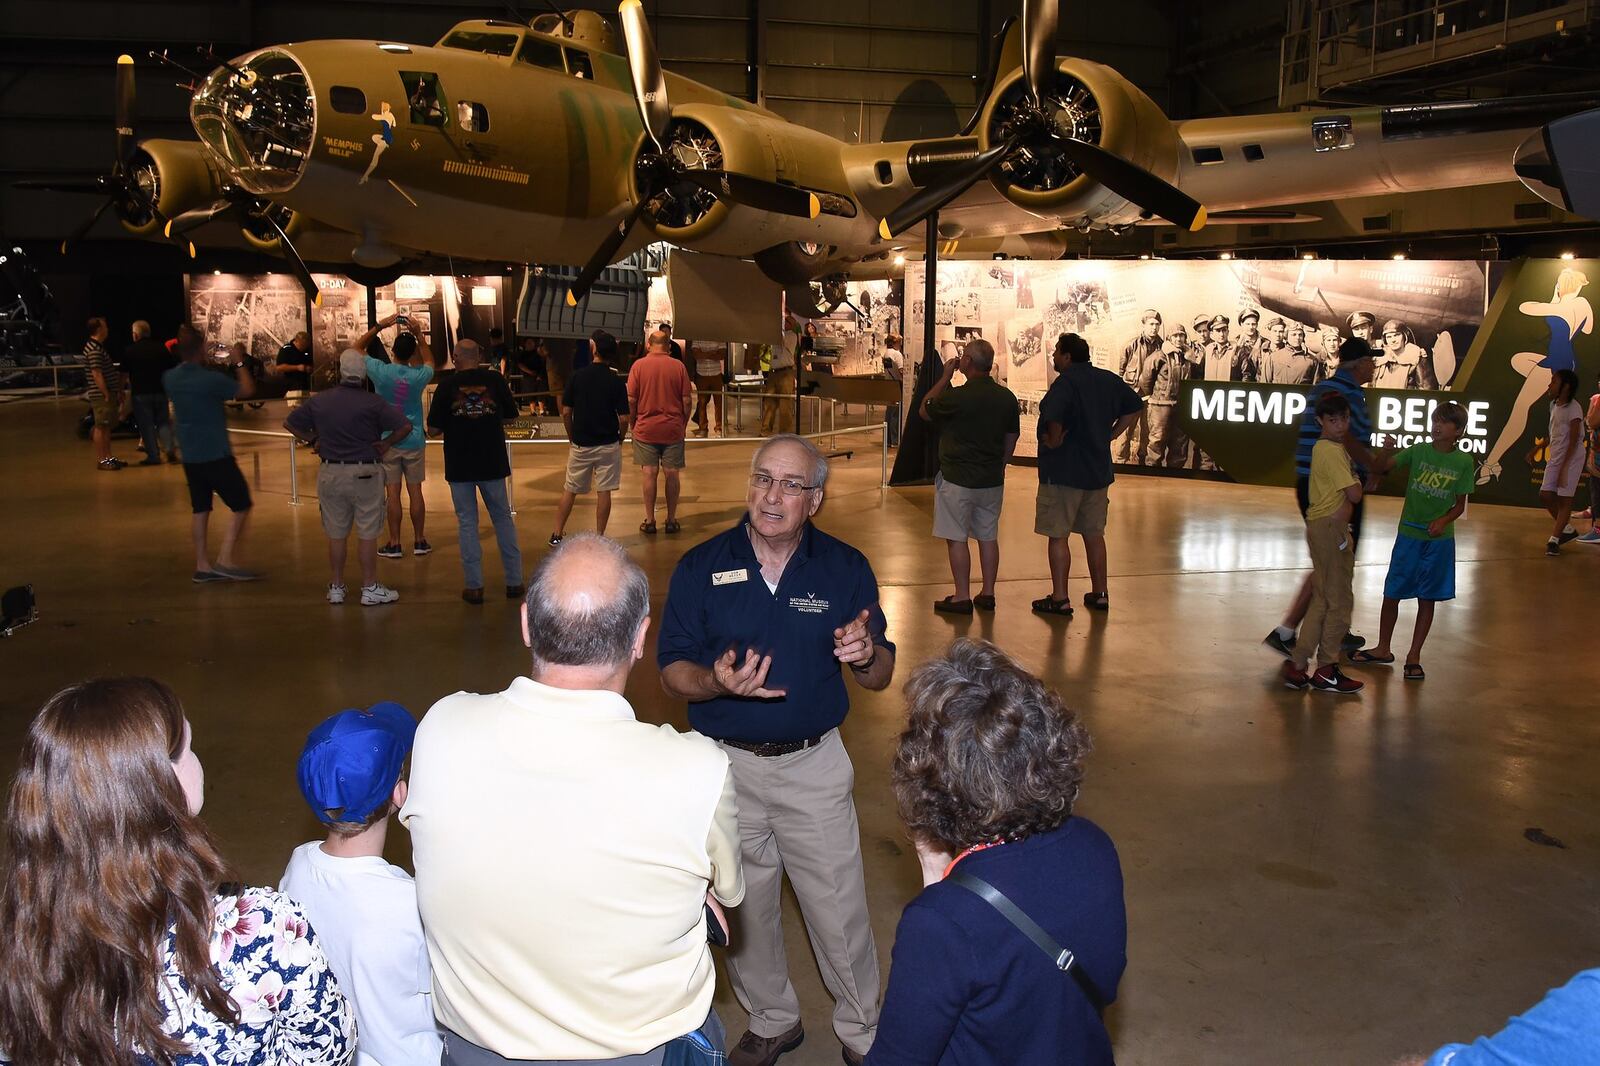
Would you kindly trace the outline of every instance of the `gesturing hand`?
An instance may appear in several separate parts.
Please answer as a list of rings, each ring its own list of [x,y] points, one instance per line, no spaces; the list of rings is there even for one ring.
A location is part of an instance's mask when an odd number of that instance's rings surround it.
[[[835,649],[834,654],[839,661],[853,666],[870,661],[875,656],[875,648],[868,629],[870,614],[868,610],[863,609],[856,618],[852,619],[846,626],[834,630]]]
[[[747,649],[743,664],[738,666],[736,652],[731,648],[714,662],[712,669],[714,678],[719,686],[730,695],[759,699],[784,697],[787,691],[782,689],[769,689],[764,687],[771,663],[771,655],[760,656],[752,649]]]

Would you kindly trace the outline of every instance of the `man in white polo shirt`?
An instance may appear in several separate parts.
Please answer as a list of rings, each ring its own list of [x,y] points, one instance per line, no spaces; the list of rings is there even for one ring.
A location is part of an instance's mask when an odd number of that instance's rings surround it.
[[[523,639],[532,651],[532,671],[499,695],[456,693],[432,707],[416,734],[409,797],[400,815],[412,836],[419,902],[432,965],[436,1014],[445,1035],[444,1066],[583,1062],[657,1066],[670,1042],[697,1034],[720,1052],[724,1033],[711,1007],[715,978],[707,936],[725,939],[726,923],[716,907],[737,905],[744,896],[735,792],[727,755],[707,738],[638,722],[623,693],[632,664],[643,655],[649,622],[649,581],[618,544],[591,533],[566,538],[533,573],[522,612]]]

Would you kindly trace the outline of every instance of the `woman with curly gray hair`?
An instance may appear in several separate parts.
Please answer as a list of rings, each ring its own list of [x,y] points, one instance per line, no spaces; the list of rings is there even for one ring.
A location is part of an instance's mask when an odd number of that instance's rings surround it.
[[[909,722],[900,738],[892,775],[899,812],[913,840],[924,872],[924,889],[907,907],[899,923],[881,1021],[865,1066],[1047,1066],[1113,1063],[1111,1041],[1100,1015],[1113,999],[1126,962],[1126,921],[1120,865],[1112,841],[1097,825],[1073,814],[1090,742],[1086,731],[1058,695],[989,642],[962,640],[915,672],[906,686]]]

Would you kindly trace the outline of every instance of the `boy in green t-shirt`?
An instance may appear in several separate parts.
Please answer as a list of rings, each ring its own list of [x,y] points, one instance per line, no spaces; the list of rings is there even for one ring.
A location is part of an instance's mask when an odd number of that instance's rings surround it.
[[[1404,669],[1405,680],[1422,681],[1426,675],[1420,663],[1421,650],[1432,623],[1437,601],[1454,599],[1455,559],[1454,521],[1463,513],[1475,482],[1475,461],[1456,447],[1467,425],[1467,413],[1461,405],[1447,401],[1432,412],[1432,442],[1415,444],[1394,454],[1394,463],[1409,468],[1409,480],[1385,586],[1378,642],[1371,648],[1351,654],[1351,662],[1370,665],[1392,664],[1395,660],[1390,644],[1402,599],[1418,600],[1417,619]]]
[[[1353,505],[1362,499],[1362,484],[1353,471],[1344,443],[1351,425],[1351,405],[1339,391],[1328,391],[1318,399],[1314,410],[1322,431],[1313,448],[1305,517],[1307,541],[1313,565],[1312,593],[1307,613],[1288,661],[1282,667],[1282,681],[1290,688],[1345,694],[1358,692],[1364,684],[1342,673],[1339,666],[1343,637],[1348,634],[1353,600],[1353,565],[1355,540],[1350,527]],[[1313,653],[1317,661],[1315,672],[1309,672]]]

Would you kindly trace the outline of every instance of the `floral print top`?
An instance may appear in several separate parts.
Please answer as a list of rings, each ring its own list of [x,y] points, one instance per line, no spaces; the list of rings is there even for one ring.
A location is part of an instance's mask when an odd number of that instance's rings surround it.
[[[174,953],[174,933],[169,930],[162,947],[167,966],[160,995],[166,1009],[166,1031],[181,1035],[191,1051],[176,1058],[177,1066],[346,1066],[353,1061],[356,1040],[354,1012],[340,990],[318,941],[298,903],[268,888],[239,888],[236,895],[226,891],[215,898],[215,917],[210,940],[211,960],[240,1013],[237,1026],[212,1015],[194,995],[179,973]],[[1,1051],[0,1066],[12,1066]]]

